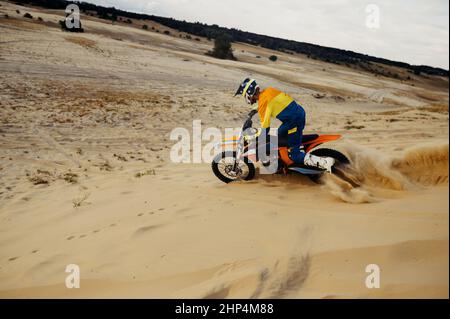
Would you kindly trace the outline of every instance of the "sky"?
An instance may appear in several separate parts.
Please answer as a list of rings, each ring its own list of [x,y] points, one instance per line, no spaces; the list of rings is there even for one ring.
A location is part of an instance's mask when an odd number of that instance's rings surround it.
[[[449,0],[443,0],[315,0],[143,0],[83,0],[88,2],[129,11],[163,16],[191,22],[199,22],[237,28],[245,31],[354,51],[375,56],[417,65],[427,65],[449,69]]]

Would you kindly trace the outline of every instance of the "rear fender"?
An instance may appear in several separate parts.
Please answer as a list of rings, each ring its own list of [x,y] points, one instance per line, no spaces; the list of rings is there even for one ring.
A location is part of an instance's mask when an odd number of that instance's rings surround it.
[[[336,140],[340,139],[343,136],[335,134],[337,135],[323,135],[317,136],[319,137],[314,140],[307,142],[309,143],[304,144],[305,150],[305,152],[308,152],[322,144]]]

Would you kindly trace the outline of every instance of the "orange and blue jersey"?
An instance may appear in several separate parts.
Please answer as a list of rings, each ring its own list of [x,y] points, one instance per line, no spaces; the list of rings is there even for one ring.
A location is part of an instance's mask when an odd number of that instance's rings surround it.
[[[268,88],[260,93],[258,100],[258,111],[260,118],[262,131],[267,130],[270,126],[270,122],[271,118],[277,118],[283,123],[278,129],[278,137],[287,137],[288,151],[289,157],[296,163],[303,164],[305,153],[301,149],[302,136],[306,121],[306,116],[304,108],[296,103],[292,97],[274,88]]]
[[[261,126],[264,130],[270,127],[270,122],[271,118],[276,118],[283,122],[290,122],[300,117],[304,118],[305,114],[304,110],[301,106],[297,104],[293,98],[287,94],[280,91],[274,88],[269,87],[262,91],[259,96],[258,101],[258,111],[260,118],[261,122]]]

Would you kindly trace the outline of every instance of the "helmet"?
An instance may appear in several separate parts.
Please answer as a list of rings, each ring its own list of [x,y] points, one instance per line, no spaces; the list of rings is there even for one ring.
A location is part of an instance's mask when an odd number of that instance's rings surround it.
[[[235,94],[235,96],[240,94],[245,97],[245,99],[248,104],[252,104],[252,99],[254,95],[258,92],[259,92],[259,86],[256,81],[256,80],[248,78],[246,78],[240,85],[237,90]]]

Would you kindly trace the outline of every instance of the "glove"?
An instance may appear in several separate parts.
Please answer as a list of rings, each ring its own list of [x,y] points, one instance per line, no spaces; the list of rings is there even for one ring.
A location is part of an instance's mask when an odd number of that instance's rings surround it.
[[[246,141],[250,141],[257,140],[261,135],[265,135],[267,139],[269,131],[269,130],[262,128],[258,128],[255,133],[244,136],[244,138]]]
[[[253,134],[251,135],[246,135],[244,136],[244,140],[249,143],[250,142],[256,140],[257,136],[257,134]]]

